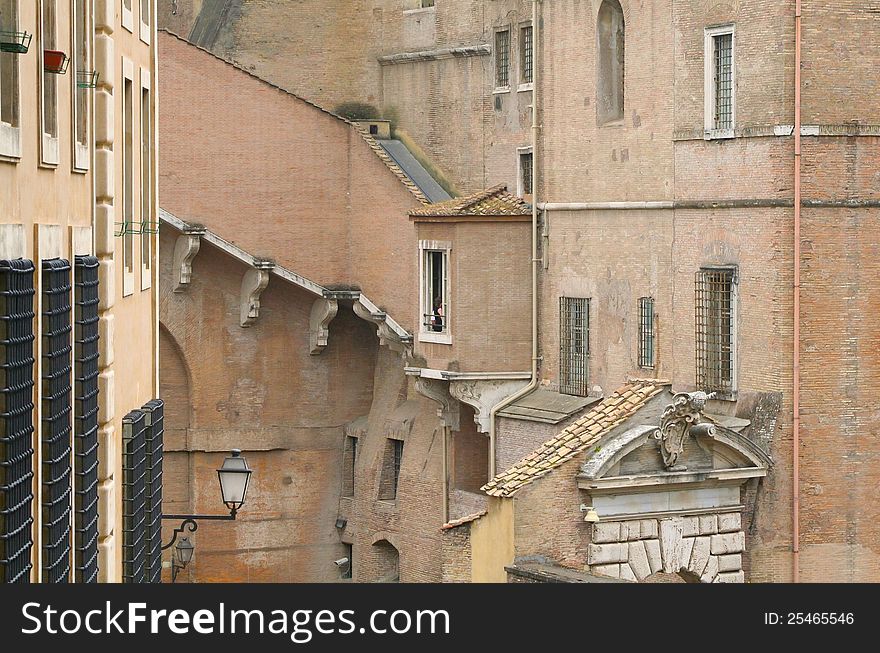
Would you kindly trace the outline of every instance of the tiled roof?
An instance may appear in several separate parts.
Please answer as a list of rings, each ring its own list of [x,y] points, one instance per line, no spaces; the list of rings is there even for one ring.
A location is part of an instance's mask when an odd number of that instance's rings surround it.
[[[653,379],[634,379],[594,406],[590,411],[506,471],[497,475],[481,489],[489,495],[497,497],[510,497],[523,487],[546,474],[584,451],[612,429],[620,425],[642,408],[649,399],[663,391],[670,382]]]
[[[452,520],[444,524],[441,528],[441,530],[446,530],[454,528],[470,522],[472,522],[487,514],[486,509],[477,513],[472,514],[458,519]]]
[[[428,205],[429,201],[422,191],[398,165],[393,159],[369,133],[367,129],[354,125],[365,141],[378,157],[416,198],[422,204]]]
[[[412,217],[444,217],[467,216],[515,216],[532,214],[532,207],[521,198],[508,192],[505,185],[498,185],[493,187],[465,197],[461,197],[427,206],[410,212]]]

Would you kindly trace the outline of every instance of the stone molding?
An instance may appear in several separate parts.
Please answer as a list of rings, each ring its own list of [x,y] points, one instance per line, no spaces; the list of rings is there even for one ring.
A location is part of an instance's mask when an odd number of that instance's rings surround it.
[[[173,258],[173,284],[172,291],[176,293],[183,292],[186,285],[190,285],[192,274],[192,263],[200,248],[201,237],[208,231],[200,225],[190,225],[185,227],[175,243]]]
[[[243,328],[252,326],[259,316],[260,308],[260,296],[268,285],[270,271],[275,266],[273,262],[265,260],[255,260],[252,267],[245,272],[242,280],[240,306],[240,323]]]
[[[489,433],[491,420],[491,410],[504,399],[512,395],[527,385],[529,381],[518,379],[494,379],[492,380],[450,380],[449,387],[450,394],[457,399],[473,407],[475,411],[474,421],[480,433]]]
[[[329,324],[336,317],[338,310],[338,301],[334,299],[322,298],[315,299],[310,314],[310,355],[320,355],[327,346],[329,339]]]
[[[460,430],[460,406],[459,401],[452,397],[449,391],[450,382],[426,377],[418,377],[415,381],[415,388],[418,393],[440,405],[437,411],[437,415],[444,425],[455,431]]]

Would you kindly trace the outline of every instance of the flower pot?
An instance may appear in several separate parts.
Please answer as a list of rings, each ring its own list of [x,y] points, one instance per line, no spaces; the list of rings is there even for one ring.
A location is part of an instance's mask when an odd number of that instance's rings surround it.
[[[49,50],[45,50],[43,55],[44,61],[44,71],[55,74],[65,74],[69,63],[69,58],[63,51]]]

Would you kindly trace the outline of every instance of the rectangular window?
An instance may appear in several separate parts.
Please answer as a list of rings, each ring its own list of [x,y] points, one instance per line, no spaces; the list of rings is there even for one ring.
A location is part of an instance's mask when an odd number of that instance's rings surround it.
[[[0,156],[7,156],[17,158],[21,156],[21,140],[19,128],[19,54],[3,51],[0,55]],[[21,38],[19,30],[19,0],[0,0],[0,32],[5,33],[0,39],[11,44],[16,42]]]
[[[346,436],[345,445],[343,455],[344,474],[343,481],[343,496],[350,497],[354,497],[355,483],[355,474],[357,458],[357,451],[358,437]]]
[[[736,289],[737,273],[736,268],[702,268],[696,274],[695,303],[696,383],[700,390],[718,393],[719,398],[732,398],[736,388],[735,328],[736,324]]]
[[[519,151],[519,196],[530,200],[533,193],[533,155],[531,149]]]
[[[23,259],[0,261],[0,365],[3,372],[0,376],[0,507],[0,583],[29,583],[32,567],[31,554],[33,545],[34,503],[33,487],[34,379],[34,284],[35,268],[31,261]]]
[[[400,440],[388,438],[386,441],[386,446],[383,458],[382,471],[380,480],[379,497],[380,500],[396,500],[403,453],[404,442]]]
[[[734,31],[733,26],[706,29],[705,47],[705,128],[710,136],[732,136],[735,125],[735,76]]]
[[[424,8],[434,7],[435,5],[435,0],[421,0],[421,7]]]
[[[42,366],[40,396],[41,408],[41,547],[42,583],[65,583],[69,581],[71,556],[71,489],[72,485],[71,434],[72,387],[71,382],[72,361],[71,320],[71,270],[69,261],[58,258],[42,261],[41,307],[42,319]]]
[[[122,0],[121,11],[121,20],[122,26],[130,32],[134,32],[133,23],[132,0]]]
[[[495,54],[496,88],[508,88],[510,83],[509,77],[510,59],[510,30],[503,30],[495,33]]]
[[[588,367],[590,348],[590,298],[582,298],[560,297],[560,370],[559,391],[564,394],[588,396]]]
[[[141,214],[141,290],[150,289],[152,270],[151,266],[153,235],[157,230],[157,225],[153,213],[153,187],[154,181],[152,147],[152,112],[148,72],[141,70],[141,112],[140,116],[141,124],[140,137],[141,145],[140,152],[141,174],[140,180]]]
[[[57,165],[59,161],[58,130],[58,120],[57,75],[46,70],[45,63],[45,52],[50,50],[57,51],[57,23],[56,0],[41,0],[41,30],[40,34],[41,42],[40,64],[42,69],[41,83],[42,149],[41,156],[43,164]]]
[[[151,23],[152,0],[140,0],[140,12],[139,31],[141,40],[147,43],[150,43]]]
[[[123,199],[122,203],[124,228],[123,241],[123,296],[133,293],[134,265],[133,258],[133,238],[135,231],[139,232],[140,224],[135,225],[134,210],[134,173],[133,138],[133,83],[131,79],[124,77],[123,82],[123,182]]]
[[[393,494],[396,499],[398,489],[400,472],[401,468],[404,442],[400,440],[392,440],[393,452]]]
[[[348,562],[344,569],[342,576],[343,579],[353,579],[353,544],[344,544],[346,555]]]
[[[531,25],[521,27],[520,34],[520,84],[533,84],[533,29]]]
[[[654,368],[655,335],[654,326],[654,299],[650,297],[641,297],[639,301],[638,364],[640,368],[650,369]]]
[[[434,241],[420,241],[422,286],[420,291],[421,301],[422,324],[419,337],[421,341],[451,344],[449,285],[449,243]]]
[[[123,418],[123,450],[122,454],[123,468],[122,490],[123,496],[123,548],[122,555],[124,583],[143,583],[147,581],[146,566],[146,478],[147,474],[146,453],[146,428],[144,412],[134,409]]]
[[[72,81],[74,91],[72,104],[74,131],[74,169],[85,170],[89,168],[89,133],[91,88],[94,82],[91,76],[90,58],[90,17],[87,8],[92,4],[86,0],[73,0],[73,26],[74,48],[73,56],[74,66]]]
[[[74,554],[75,579],[77,583],[97,583],[98,571],[98,374],[98,321],[98,258],[91,256],[77,256],[75,260],[74,395],[74,527],[75,531]],[[104,508],[115,509],[113,505]]]

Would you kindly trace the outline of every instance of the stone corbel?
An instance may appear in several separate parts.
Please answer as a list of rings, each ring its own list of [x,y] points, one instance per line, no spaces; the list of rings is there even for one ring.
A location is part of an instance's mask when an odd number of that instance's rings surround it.
[[[185,228],[175,243],[173,259],[173,271],[174,277],[172,290],[176,293],[184,292],[186,286],[191,282],[192,268],[192,262],[199,250],[201,237],[207,232],[206,228],[200,225],[192,225]]]
[[[437,415],[446,426],[455,431],[460,430],[460,417],[459,402],[452,397],[449,392],[449,381],[421,377],[415,379],[415,387],[417,392],[427,398],[439,404]]]
[[[527,385],[528,381],[520,379],[490,379],[482,380],[451,381],[449,390],[451,395],[457,399],[475,408],[474,421],[481,433],[490,433],[491,409],[505,398],[513,394]]]
[[[260,296],[268,285],[270,272],[274,267],[274,262],[267,260],[255,259],[252,267],[247,270],[242,280],[240,306],[241,327],[250,327],[259,316],[260,304]]]
[[[377,329],[377,335],[381,345],[388,346],[391,350],[406,356],[410,348],[410,344],[388,325],[387,316],[385,312],[377,310],[373,305],[365,305],[363,297],[353,303],[353,311],[357,316],[366,321],[373,323]]]
[[[315,300],[312,306],[310,317],[310,355],[320,355],[328,344],[329,336],[329,324],[336,317],[338,310],[338,303],[336,299],[331,299],[322,297]]]

